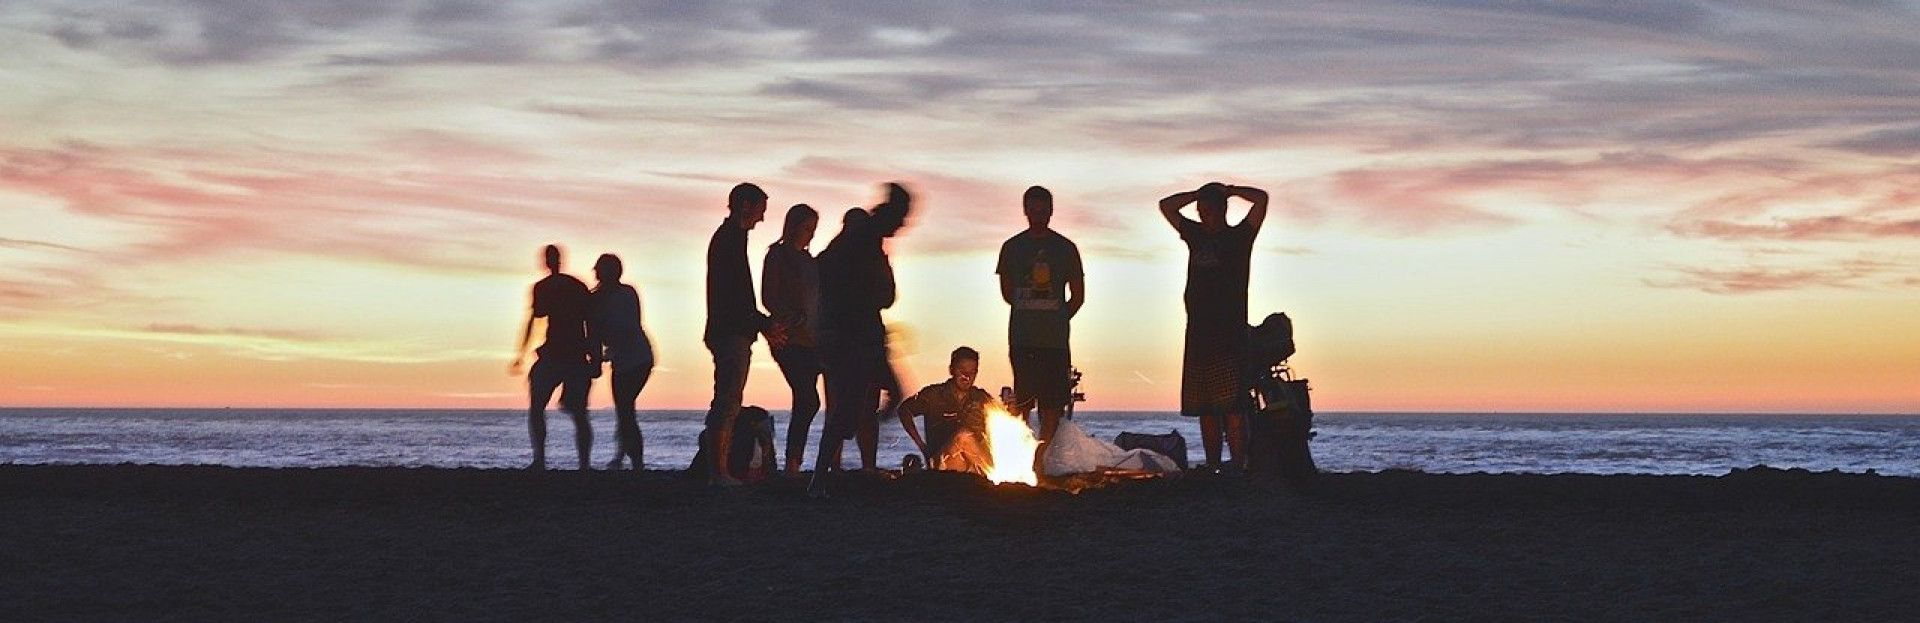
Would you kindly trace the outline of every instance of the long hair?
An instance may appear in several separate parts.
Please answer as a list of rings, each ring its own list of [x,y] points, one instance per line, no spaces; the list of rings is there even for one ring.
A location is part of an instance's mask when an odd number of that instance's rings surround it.
[[[798,230],[810,221],[817,224],[818,218],[818,212],[805,203],[793,205],[785,215],[781,237],[776,243],[785,243]]]

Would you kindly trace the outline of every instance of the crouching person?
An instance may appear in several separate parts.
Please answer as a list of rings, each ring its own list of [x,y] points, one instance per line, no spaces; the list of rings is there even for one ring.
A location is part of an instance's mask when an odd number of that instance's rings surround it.
[[[950,378],[943,382],[927,386],[900,404],[898,414],[902,427],[922,453],[931,469],[983,474],[990,461],[986,441],[986,410],[997,403],[988,392],[975,386],[980,356],[974,349],[963,346],[951,352],[949,367]],[[915,425],[914,416],[925,420],[925,436]]]

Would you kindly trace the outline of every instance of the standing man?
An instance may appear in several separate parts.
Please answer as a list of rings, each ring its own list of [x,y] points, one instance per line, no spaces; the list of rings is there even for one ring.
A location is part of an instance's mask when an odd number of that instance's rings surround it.
[[[839,470],[844,441],[853,437],[861,422],[876,416],[878,397],[872,390],[885,363],[885,330],[880,311],[892,306],[896,296],[894,276],[883,242],[900,231],[910,210],[911,197],[903,186],[890,182],[886,200],[858,222],[851,219],[818,256],[821,296],[818,340],[825,370],[827,416],[808,494],[823,497],[829,473]]]
[[[520,374],[537,319],[545,319],[545,341],[535,350],[536,361],[527,373],[530,399],[528,426],[532,450],[531,470],[544,470],[546,462],[546,409],[556,389],[560,389],[560,408],[572,417],[575,428],[579,470],[589,470],[593,434],[586,410],[591,379],[598,376],[601,358],[587,322],[590,294],[582,281],[561,272],[561,250],[556,245],[546,245],[543,253],[544,265],[549,274],[532,287],[530,312],[509,373]]]
[[[714,393],[702,438],[710,443],[713,471],[709,483],[724,486],[736,486],[742,483],[731,474],[729,460],[735,420],[740,409],[750,366],[752,346],[760,333],[768,333],[770,342],[780,342],[780,335],[773,330],[769,317],[761,312],[757,303],[747,253],[748,232],[764,218],[768,197],[762,189],[752,183],[740,183],[733,188],[728,199],[728,214],[711,238],[707,254],[706,299],[707,313],[703,340],[712,355],[714,363]]]
[[[1184,299],[1187,312],[1181,394],[1182,415],[1200,418],[1203,445],[1209,469],[1221,468],[1222,427],[1235,463],[1244,460],[1244,415],[1251,409],[1246,346],[1248,335],[1247,315],[1250,260],[1253,243],[1267,216],[1268,194],[1260,189],[1212,182],[1192,191],[1173,194],[1159,201],[1160,212],[1189,248],[1189,266]],[[1227,198],[1236,196],[1252,203],[1249,213],[1237,226],[1227,224]],[[1196,204],[1199,222],[1187,219],[1178,212],[1188,204]]]
[[[997,267],[1003,298],[1011,307],[1008,329],[1016,405],[1008,407],[1023,410],[1037,401],[1040,415],[1039,440],[1050,441],[1071,398],[1070,320],[1084,304],[1084,279],[1080,254],[1073,242],[1048,227],[1053,211],[1053,194],[1042,186],[1031,186],[1022,198],[1028,228],[1007,240],[1000,249]]]

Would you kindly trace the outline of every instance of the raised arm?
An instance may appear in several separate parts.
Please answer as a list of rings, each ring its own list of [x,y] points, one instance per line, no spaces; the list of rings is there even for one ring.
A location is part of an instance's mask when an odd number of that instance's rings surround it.
[[[1198,194],[1197,190],[1177,193],[1168,196],[1160,200],[1159,207],[1161,213],[1170,226],[1178,230],[1182,222],[1187,220],[1178,213],[1184,207],[1195,202]]]
[[[1253,233],[1257,235],[1263,225],[1268,212],[1269,196],[1267,192],[1261,189],[1248,186],[1228,186],[1227,190],[1230,195],[1239,197],[1248,201],[1252,204],[1249,212],[1241,224],[1252,228]]]

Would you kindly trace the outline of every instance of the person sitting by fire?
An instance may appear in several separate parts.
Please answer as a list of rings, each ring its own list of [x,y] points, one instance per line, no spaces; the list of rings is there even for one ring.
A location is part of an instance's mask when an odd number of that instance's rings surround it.
[[[975,386],[981,354],[969,347],[962,346],[951,352],[949,367],[950,378],[943,382],[927,386],[899,404],[898,416],[904,430],[927,459],[928,468],[982,474],[991,462],[986,441],[986,411],[999,403],[988,392]],[[924,438],[912,420],[916,416],[925,418],[926,433]]]

